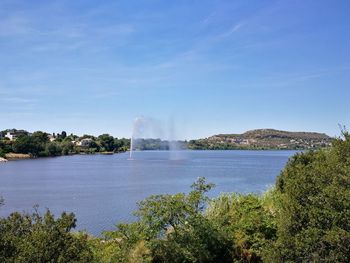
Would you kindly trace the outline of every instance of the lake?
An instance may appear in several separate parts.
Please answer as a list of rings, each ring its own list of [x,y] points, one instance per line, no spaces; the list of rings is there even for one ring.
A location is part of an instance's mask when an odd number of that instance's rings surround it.
[[[85,230],[95,235],[99,235],[102,231],[114,229],[114,223],[133,221],[132,213],[137,207],[137,202],[152,194],[158,194],[182,192],[188,192],[192,183],[199,177],[206,177],[208,182],[213,182],[216,186],[209,194],[212,198],[223,192],[236,192],[245,193],[250,192],[261,193],[274,184],[277,177],[289,158],[296,151],[181,151],[174,153],[163,151],[150,151],[134,152],[134,160],[128,160],[129,154],[125,153],[112,155],[80,155],[17,161],[0,164],[0,194],[5,200],[5,205],[0,208],[0,216],[6,216],[15,211],[32,211],[32,207],[38,203],[42,212],[47,207],[57,215],[64,211],[74,212],[78,218],[78,230]]]

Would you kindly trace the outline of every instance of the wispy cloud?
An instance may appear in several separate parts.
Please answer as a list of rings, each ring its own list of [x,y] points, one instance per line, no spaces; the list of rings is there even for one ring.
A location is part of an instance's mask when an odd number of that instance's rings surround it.
[[[124,43],[128,36],[135,32],[135,28],[133,24],[121,22],[119,23],[106,24],[100,23],[90,18],[91,14],[87,17],[83,15],[78,15],[74,17],[56,16],[49,23],[45,23],[46,21],[42,13],[51,13],[57,7],[61,13],[66,7],[60,5],[48,4],[43,6],[32,12],[25,10],[17,10],[8,14],[0,12],[0,39],[3,38],[3,41],[10,41],[14,39],[21,39],[21,41],[16,41],[14,46],[21,45],[21,51],[27,50],[30,52],[69,52],[88,47],[85,51],[90,50],[94,52],[98,49],[103,50],[107,47],[108,43],[112,43],[116,46]],[[14,42],[10,42],[12,46]],[[100,47],[104,44],[104,48]]]
[[[2,97],[1,96],[0,101],[5,102],[17,104],[32,103],[36,101],[34,99],[30,99],[21,97]]]
[[[234,34],[234,33],[239,31],[244,25],[244,23],[242,22],[240,22],[236,24],[231,28],[227,31],[219,35],[218,38],[225,38],[229,37]]]

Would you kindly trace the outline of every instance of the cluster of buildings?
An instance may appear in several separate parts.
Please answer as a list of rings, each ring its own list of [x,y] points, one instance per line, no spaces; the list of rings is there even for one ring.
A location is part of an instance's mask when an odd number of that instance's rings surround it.
[[[208,138],[209,143],[210,142],[223,143],[227,143],[241,145],[251,145],[257,142],[257,140],[255,139],[249,139],[238,137],[228,137],[216,136],[212,136]]]
[[[76,146],[85,147],[90,147],[93,142],[93,139],[89,138],[83,138],[85,139],[77,140],[72,140],[71,143]],[[53,135],[49,134],[48,137],[50,141],[55,141],[57,138]]]
[[[311,149],[315,148],[330,147],[332,139],[328,137],[328,138],[313,138],[289,138],[286,136],[278,136],[273,134],[266,136],[256,136],[256,138],[245,138],[241,135],[217,135],[207,138],[208,142],[212,144],[226,144],[233,145],[239,147],[252,147],[265,148],[288,149]]]

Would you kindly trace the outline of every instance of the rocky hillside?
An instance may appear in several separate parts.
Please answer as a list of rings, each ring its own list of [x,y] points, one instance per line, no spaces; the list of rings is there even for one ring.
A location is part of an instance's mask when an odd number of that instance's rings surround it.
[[[220,134],[209,137],[205,139],[194,140],[189,142],[189,148],[196,149],[309,149],[327,147],[331,145],[332,138],[325,134],[313,132],[293,132],[270,129],[259,129],[248,131],[242,134]]]

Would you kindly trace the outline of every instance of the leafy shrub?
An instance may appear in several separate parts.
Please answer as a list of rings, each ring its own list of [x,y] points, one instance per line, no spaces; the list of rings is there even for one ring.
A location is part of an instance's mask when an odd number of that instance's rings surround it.
[[[280,200],[278,204],[278,238],[275,246],[270,255],[271,261],[296,262],[349,262],[350,256],[350,161],[350,137],[348,133],[344,133],[344,139],[337,139],[330,150],[302,153],[291,159],[277,181],[277,191],[280,196]]]
[[[43,262],[55,262],[59,263],[74,262],[91,262],[92,258],[92,254],[87,244],[87,235],[73,235],[70,231],[75,227],[76,221],[74,214],[70,214],[62,213],[61,217],[56,220],[49,210],[47,211],[43,217],[37,212],[30,214],[13,213],[7,218],[0,219],[0,262],[30,263]]]
[[[276,234],[277,228],[275,218],[275,209],[274,205],[271,201],[274,197],[274,191],[269,191],[264,196],[260,196],[252,194],[247,195],[237,194],[224,194],[213,200],[209,203],[209,207],[206,211],[206,215],[209,220],[213,222],[231,238],[234,245],[232,254],[236,260],[244,262],[261,262],[265,249],[269,247],[276,238]]]

